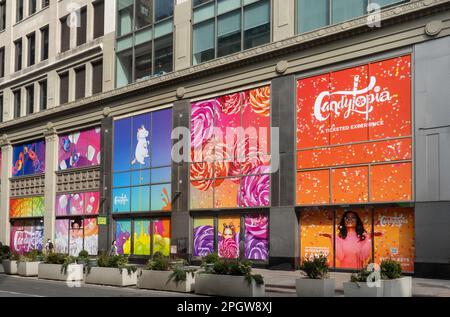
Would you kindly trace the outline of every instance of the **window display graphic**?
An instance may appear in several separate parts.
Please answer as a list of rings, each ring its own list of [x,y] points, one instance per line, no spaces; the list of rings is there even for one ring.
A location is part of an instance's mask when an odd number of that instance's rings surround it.
[[[68,169],[99,165],[100,163],[100,157],[101,127],[75,132],[70,134],[59,136],[59,170],[64,170]]]
[[[391,259],[401,262],[404,272],[414,272],[415,249],[414,234],[414,209],[398,207],[373,207],[344,209],[338,208],[311,207],[302,209],[300,213],[300,229],[301,259],[310,258],[322,254],[327,256],[330,267],[345,269],[358,270],[373,262],[380,264],[383,259]],[[373,230],[372,227],[372,219],[374,219]]]
[[[40,174],[45,172],[45,141],[42,140],[29,143],[18,145],[13,146],[12,177]]]
[[[412,162],[411,93],[411,56],[403,56],[387,60],[298,80],[297,89],[297,205],[308,205],[354,203],[412,201]]]
[[[270,206],[270,87],[266,86],[193,103],[191,107],[191,135],[190,194],[190,204],[192,209],[255,207],[265,207]]]
[[[218,224],[218,232],[217,236],[218,246],[218,253],[219,257],[234,259],[235,258],[239,258],[240,226],[240,217],[238,216],[236,217],[219,217]]]
[[[245,258],[252,260],[268,260],[269,252],[269,223],[267,215],[249,215],[245,217]]]
[[[100,196],[99,192],[89,192],[85,193],[59,194],[56,195],[56,216],[83,215],[95,215],[99,213],[100,201]]]
[[[16,253],[23,254],[29,252],[33,250],[43,250],[43,243],[44,239],[43,234],[44,230],[43,221],[39,220],[16,220],[11,224],[10,243],[11,251]]]
[[[151,250],[153,250],[153,254],[159,252],[166,256],[170,256],[170,219],[162,218],[164,219],[145,219],[123,220],[115,220],[116,227],[115,236],[119,254],[147,256],[151,255]]]
[[[171,138],[172,124],[172,109],[164,109],[116,120],[114,126],[113,186],[112,207],[113,213],[162,211],[171,211],[171,154],[172,142]]]
[[[79,252],[83,250],[87,251],[91,255],[98,255],[98,231],[97,218],[83,218],[78,216],[70,219],[56,219],[55,224],[55,252],[60,253],[68,254],[72,256],[78,256]]]
[[[209,254],[214,252],[214,218],[195,218],[193,228],[194,226],[193,239],[193,257],[203,257]]]
[[[44,197],[40,196],[35,197],[17,198],[10,199],[10,218],[36,218],[44,216]]]

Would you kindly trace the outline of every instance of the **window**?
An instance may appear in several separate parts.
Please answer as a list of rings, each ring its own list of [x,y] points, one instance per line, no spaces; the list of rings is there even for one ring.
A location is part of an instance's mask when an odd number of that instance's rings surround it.
[[[161,75],[173,71],[173,0],[125,0],[118,3],[117,47],[117,59],[116,82],[117,87],[123,86],[132,82],[149,78],[154,75]]]
[[[18,22],[22,20],[23,18],[23,11],[24,9],[23,0],[16,0],[16,22]]]
[[[14,106],[14,118],[19,118],[21,115],[21,93],[20,89],[13,92]]]
[[[6,26],[6,0],[0,0],[0,31],[4,30]]]
[[[379,4],[382,8],[395,4],[407,2],[409,0],[297,0],[297,6],[296,10],[297,20],[297,32],[302,33],[310,31],[332,24],[338,23],[365,15],[369,4]]]
[[[4,107],[3,102],[4,98],[3,100],[3,95],[0,95],[0,123],[3,122],[3,109]]]
[[[28,66],[31,66],[35,64],[35,33],[33,32],[27,36],[28,46],[28,57],[27,55],[28,61]]]
[[[34,14],[37,10],[37,0],[29,0],[29,15],[30,15]]]
[[[31,85],[26,87],[26,94],[27,98],[26,105],[26,114],[32,114],[34,111],[34,85]]]
[[[86,76],[85,66],[84,68],[84,66],[77,69],[75,69],[75,80],[76,84],[75,93],[75,99],[77,100],[85,97]]]
[[[68,102],[69,86],[69,74],[70,73],[66,72],[59,75],[60,83],[60,105],[64,104]]]
[[[5,63],[5,48],[3,47],[1,48],[0,49],[0,78],[4,77],[5,71],[4,73]]]
[[[16,145],[13,146],[12,165],[12,177],[16,177],[23,176],[41,174],[45,173],[45,140],[36,140]],[[43,201],[40,201],[39,198],[33,199],[27,205],[28,208],[20,210],[22,208],[10,208],[10,218],[19,217],[42,217],[44,206]],[[31,204],[32,202],[35,208],[29,208],[33,206]]]
[[[67,23],[68,16],[66,16],[60,19],[61,33],[61,53],[66,51],[70,49],[70,29]]]
[[[40,91],[39,98],[39,107],[41,111],[47,109],[47,80],[44,80],[39,82],[39,93]]]
[[[14,42],[15,52],[15,70],[16,72],[21,70],[22,68],[22,39],[19,39]]]
[[[77,29],[77,46],[81,45],[85,43],[86,43],[87,23],[87,12],[86,7],[84,7],[80,9],[80,13],[79,20],[80,18],[79,25],[76,29]]]
[[[42,0],[42,8],[44,8],[48,6],[49,6],[49,4],[50,0]]]
[[[271,17],[270,0],[216,0],[212,1],[194,0],[193,19],[193,64],[198,64],[219,57],[225,56],[270,42],[271,22]]]
[[[104,0],[100,0],[93,3],[94,11],[94,36],[93,34],[94,39],[95,39],[104,35]]]
[[[49,49],[49,26],[47,26],[41,29],[41,61],[47,60],[48,59]]]
[[[103,67],[102,60],[91,63],[93,64],[92,65],[92,94],[96,94],[102,92],[103,88]]]

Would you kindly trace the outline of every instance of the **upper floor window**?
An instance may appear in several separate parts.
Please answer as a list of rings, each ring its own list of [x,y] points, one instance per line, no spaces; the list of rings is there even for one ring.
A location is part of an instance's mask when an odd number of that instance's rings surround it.
[[[50,0],[42,0],[42,8],[44,8],[48,6],[49,6],[49,4]]]
[[[37,0],[29,0],[29,15],[30,15],[34,14],[37,10]]]
[[[22,20],[23,18],[24,9],[24,5],[23,0],[16,0],[16,22],[18,22]]]
[[[215,58],[224,56],[270,42],[271,36],[271,5],[270,0],[193,0],[194,7],[192,20],[193,22],[193,65],[198,64]]]
[[[48,59],[49,55],[49,27],[48,25],[46,26],[40,30],[41,34],[41,61]]]
[[[117,54],[116,87],[120,87],[135,81],[145,79],[155,75],[161,75],[173,71],[173,15],[174,5],[173,0],[124,0],[118,2],[118,9],[117,42],[116,46]]]
[[[16,72],[21,70],[22,68],[22,39],[19,39],[14,42],[15,52],[15,61],[14,59],[15,66],[14,68]]]
[[[105,8],[104,4],[104,0],[98,0],[93,3],[94,13],[94,36],[93,34],[94,39],[95,39],[104,35],[104,17],[105,13],[104,8]]]
[[[5,63],[5,47],[1,47],[3,48],[0,48],[0,78],[4,77],[5,71],[4,73]]]
[[[4,30],[6,26],[6,0],[0,0],[0,31]]]
[[[87,9],[88,8],[84,7],[80,9],[79,18],[79,24],[76,29],[77,31],[77,46],[81,45],[85,43],[86,43],[87,37]]]
[[[68,20],[69,16],[67,15],[60,19],[61,36],[60,47],[60,51],[61,53],[69,50],[70,48],[70,28],[68,24]]]
[[[373,4],[375,9],[376,5],[382,8],[392,5],[409,1],[410,0],[296,0],[297,29],[297,33],[302,33],[314,30],[325,26],[334,24],[353,19],[364,15],[368,13],[368,5]]]
[[[35,64],[35,58],[36,44],[36,40],[35,33],[34,32],[28,35],[27,34],[28,50],[28,57],[27,55],[28,62],[28,66],[31,66]]]
[[[3,95],[0,95],[0,123],[3,122],[3,107],[4,109],[3,102]]]

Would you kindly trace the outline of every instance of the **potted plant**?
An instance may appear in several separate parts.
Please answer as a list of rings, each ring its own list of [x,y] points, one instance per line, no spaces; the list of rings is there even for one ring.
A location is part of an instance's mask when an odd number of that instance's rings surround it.
[[[42,252],[38,250],[33,250],[24,254],[19,257],[18,268],[18,275],[27,277],[32,276],[38,276],[38,267],[40,263],[41,263],[43,259]]]
[[[246,261],[227,259],[219,259],[215,254],[206,259],[202,264],[202,271],[195,275],[195,293],[209,295],[233,297],[265,297],[265,287],[263,277],[259,275],[252,274],[252,262]]]
[[[381,279],[380,275],[379,270],[372,270],[367,267],[355,274],[352,274],[350,282],[344,282],[343,284],[345,297],[383,297],[383,288],[381,284]]]
[[[400,263],[392,260],[385,260],[381,262],[380,267],[383,290],[383,297],[412,297],[412,278],[408,277],[402,276],[402,269]]]
[[[113,256],[103,255],[97,258],[97,266],[89,267],[84,281],[89,284],[96,284],[118,286],[127,286],[136,285],[137,281],[137,267],[128,264],[128,257],[121,255]]]
[[[18,274],[18,262],[20,259],[20,255],[15,252],[11,252],[13,253],[8,253],[2,261],[3,266],[6,274],[14,275]]]
[[[0,260],[2,261],[7,258],[10,253],[10,247],[6,245],[2,245],[1,247],[0,245]],[[4,272],[3,263],[2,266],[0,268],[3,269],[3,271],[0,273],[4,273]]]
[[[315,257],[311,259],[305,259],[302,264],[301,268],[306,276],[306,278],[301,278],[296,280],[296,288],[297,296],[302,297],[333,297],[335,294],[335,280],[329,278],[329,269],[327,257],[323,255]]]
[[[83,280],[83,264],[76,264],[76,258],[65,254],[54,253],[50,253],[44,258],[44,262],[39,264],[38,271],[38,278],[43,279],[57,280],[64,281],[74,282]]]
[[[137,287],[140,288],[188,293],[194,291],[194,274],[195,270],[187,269],[183,260],[176,259],[171,261],[170,257],[165,257],[162,253],[156,252],[153,257],[148,263],[146,268],[141,271],[137,280]]]
[[[83,250],[81,251],[80,251],[76,260],[77,264],[81,264],[87,266],[89,265],[89,253],[87,251]]]

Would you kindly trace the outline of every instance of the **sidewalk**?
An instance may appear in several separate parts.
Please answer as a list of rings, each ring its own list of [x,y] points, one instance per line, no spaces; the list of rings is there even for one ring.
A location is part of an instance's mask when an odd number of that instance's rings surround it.
[[[254,273],[263,275],[266,285],[266,291],[273,292],[284,293],[287,295],[295,293],[295,280],[301,276],[300,271],[280,271],[261,269],[253,269]],[[450,280],[441,280],[417,278],[413,278],[413,297],[450,297]],[[343,295],[343,283],[350,279],[350,273],[341,273],[331,272],[329,276],[336,279],[336,296]]]

